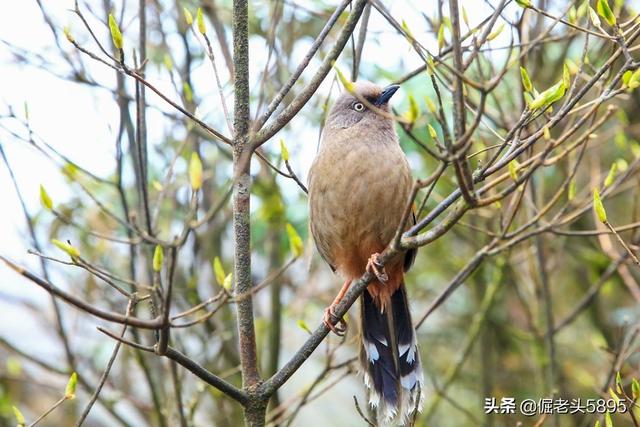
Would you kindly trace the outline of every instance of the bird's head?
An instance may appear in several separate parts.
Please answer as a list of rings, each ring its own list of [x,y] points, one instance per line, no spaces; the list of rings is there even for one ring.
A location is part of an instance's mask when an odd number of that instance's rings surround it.
[[[326,127],[331,130],[346,129],[354,126],[379,128],[381,127],[393,129],[393,121],[390,116],[381,113],[390,113],[389,101],[394,94],[399,89],[399,85],[391,85],[383,88],[373,83],[366,81],[359,81],[354,83],[354,88],[352,92],[345,91],[337,100],[331,109],[327,120]]]

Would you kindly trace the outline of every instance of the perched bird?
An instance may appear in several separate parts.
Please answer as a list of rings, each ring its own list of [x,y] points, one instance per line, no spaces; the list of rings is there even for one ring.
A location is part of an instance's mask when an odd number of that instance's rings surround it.
[[[423,375],[404,282],[404,273],[411,265],[415,257],[415,251],[411,250],[388,262],[383,269],[378,262],[379,255],[392,240],[402,220],[412,187],[411,171],[404,153],[400,147],[388,103],[400,86],[394,85],[382,88],[370,82],[355,82],[352,91],[343,93],[337,100],[328,115],[320,147],[309,174],[310,227],[318,250],[325,261],[345,278],[345,283],[331,305],[325,310],[324,323],[337,334],[344,333],[346,324],[334,316],[334,309],[348,289],[352,281],[369,271],[378,279],[371,282],[361,296],[361,345],[360,358],[370,405],[375,408],[380,423],[405,422],[422,404]]]

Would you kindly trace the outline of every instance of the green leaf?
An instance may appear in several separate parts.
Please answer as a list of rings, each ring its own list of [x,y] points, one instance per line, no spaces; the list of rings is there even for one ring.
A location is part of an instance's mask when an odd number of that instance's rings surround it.
[[[563,97],[566,91],[566,88],[562,79],[560,81],[548,89],[539,94],[530,104],[529,106],[531,110],[535,110],[540,108],[549,106]]]
[[[518,169],[520,166],[518,162],[514,158],[508,165],[508,170],[511,177],[514,181],[517,181],[518,177]]]
[[[528,73],[524,67],[520,67],[520,71],[522,83],[524,88],[526,92],[532,92],[533,90],[533,85],[528,74]]]
[[[498,37],[504,29],[505,28],[505,24],[501,22],[497,29],[492,32],[488,35],[486,40],[489,41],[491,41]]]
[[[26,425],[26,421],[23,415],[19,409],[15,406],[12,406],[13,412],[17,422],[18,427],[23,427]]]
[[[437,133],[434,127],[430,124],[428,124],[428,131],[432,139],[437,139]]]
[[[183,10],[185,16],[185,20],[188,26],[191,26],[193,23],[193,17],[190,11],[185,7]]]
[[[605,178],[604,185],[605,188],[610,186],[613,182],[614,181],[618,171],[618,165],[615,161],[611,166],[609,171],[607,177]]]
[[[640,68],[633,72],[629,78],[628,85],[630,89],[634,89],[640,86]]]
[[[162,268],[163,260],[163,249],[160,245],[156,245],[154,250],[153,261],[152,260],[153,270],[156,272],[160,272]]]
[[[548,126],[544,126],[543,129],[543,133],[544,139],[548,141],[549,139],[550,141],[551,137],[550,131]]]
[[[530,1],[531,0],[516,0],[516,3],[522,7],[525,8],[530,8],[532,5]]]
[[[403,20],[402,18],[401,27],[412,44],[415,39],[415,38],[413,35],[413,34],[408,25],[404,19]]]
[[[292,252],[295,257],[301,256],[304,250],[304,246],[302,240],[300,236],[293,226],[290,223],[286,223],[286,230],[289,241],[289,244]]]
[[[568,89],[571,85],[571,74],[568,66],[566,62],[563,65],[563,82],[565,89]]]
[[[432,100],[428,97],[425,97],[425,100],[427,107],[432,114],[436,114],[437,110],[435,105]]]
[[[75,41],[70,29],[67,25],[63,29],[64,34],[67,39],[70,43],[74,43]]]
[[[213,266],[214,273],[217,283],[221,286],[223,286],[224,282],[225,282],[226,274],[222,265],[220,258],[216,256],[214,259]]]
[[[199,32],[204,35],[206,34],[206,27],[203,15],[202,9],[198,7],[197,12],[197,24]]]
[[[193,101],[193,93],[192,89],[190,85],[187,81],[183,81],[183,91],[185,99],[188,103]],[[191,123],[191,122],[192,121],[188,122]]]
[[[50,211],[51,211],[53,207],[53,203],[51,199],[43,185],[41,183],[40,188],[40,200],[43,207]]]
[[[110,31],[114,46],[118,49],[122,49],[123,45],[123,37],[115,18],[112,14],[109,14],[108,23]]]
[[[406,113],[405,111],[404,117],[412,124],[416,121],[420,114],[419,108],[416,100],[414,96],[410,93],[408,96],[409,104],[409,109]]]
[[[173,67],[173,62],[170,55],[169,55],[165,53],[163,56],[163,63],[167,69],[168,71],[172,71]]]
[[[602,202],[597,188],[593,188],[593,201],[594,209],[598,218],[602,223],[606,223],[607,222],[607,218],[605,209]]]
[[[438,48],[441,50],[444,48],[446,42],[445,40],[444,31],[445,27],[444,24],[441,24],[438,30],[437,35]]]
[[[75,399],[76,395],[75,395],[77,383],[77,376],[76,372],[73,372],[70,377],[66,386],[65,391],[65,399],[70,400],[71,400]]]
[[[640,397],[640,384],[637,379],[633,378],[631,384],[632,397],[635,401],[636,400]]]
[[[80,253],[77,248],[69,244],[56,239],[52,239],[51,242],[57,247],[68,254],[72,259],[80,257]]]
[[[615,379],[616,391],[621,394],[623,393],[622,382],[620,371],[618,371],[617,370]]]
[[[605,427],[614,427],[613,422],[611,418],[611,416],[609,412],[605,412]]]
[[[628,70],[623,73],[622,80],[624,86],[628,86],[630,79],[634,71]]]
[[[283,160],[285,162],[289,160],[289,153],[286,145],[284,139],[281,138],[280,141],[281,156]]]
[[[569,184],[568,194],[567,196],[569,201],[572,201],[574,198],[575,200],[576,192],[576,182],[575,178],[572,178]]]
[[[614,26],[616,23],[616,18],[611,9],[609,5],[608,0],[597,0],[597,11],[600,16],[605,19],[605,20],[609,25]]]
[[[352,93],[354,90],[354,84],[345,77],[343,73],[339,69],[334,61],[332,64],[332,66],[335,70],[338,78],[340,82],[341,82],[347,92]]]
[[[230,291],[232,287],[232,285],[233,273],[230,273],[226,275],[222,283],[222,287],[228,291]]]
[[[312,332],[307,323],[302,319],[301,319],[297,321],[297,326],[307,333],[312,334]]]
[[[468,27],[470,27],[470,25],[467,12],[463,4],[462,7],[462,14],[463,20],[465,24]]]
[[[195,191],[202,187],[203,179],[203,168],[202,163],[199,156],[196,152],[192,152],[190,161],[189,166],[189,178],[192,189]]]

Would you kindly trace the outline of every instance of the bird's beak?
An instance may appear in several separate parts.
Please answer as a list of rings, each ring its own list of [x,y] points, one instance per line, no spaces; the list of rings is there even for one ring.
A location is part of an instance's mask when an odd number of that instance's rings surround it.
[[[401,86],[397,85],[391,85],[385,88],[384,88],[378,98],[374,103],[375,106],[381,106],[387,104],[390,99],[396,92],[399,88]]]

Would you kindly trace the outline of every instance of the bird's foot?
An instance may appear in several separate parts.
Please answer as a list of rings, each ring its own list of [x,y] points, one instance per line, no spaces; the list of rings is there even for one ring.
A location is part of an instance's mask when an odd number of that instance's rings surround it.
[[[341,337],[345,335],[347,330],[347,325],[345,321],[341,318],[337,317],[334,311],[334,306],[333,304],[324,309],[323,322],[332,332]]]
[[[389,279],[387,273],[382,265],[379,260],[380,254],[378,253],[373,253],[369,259],[366,266],[366,271],[375,275],[378,280],[383,284],[387,283]]]

